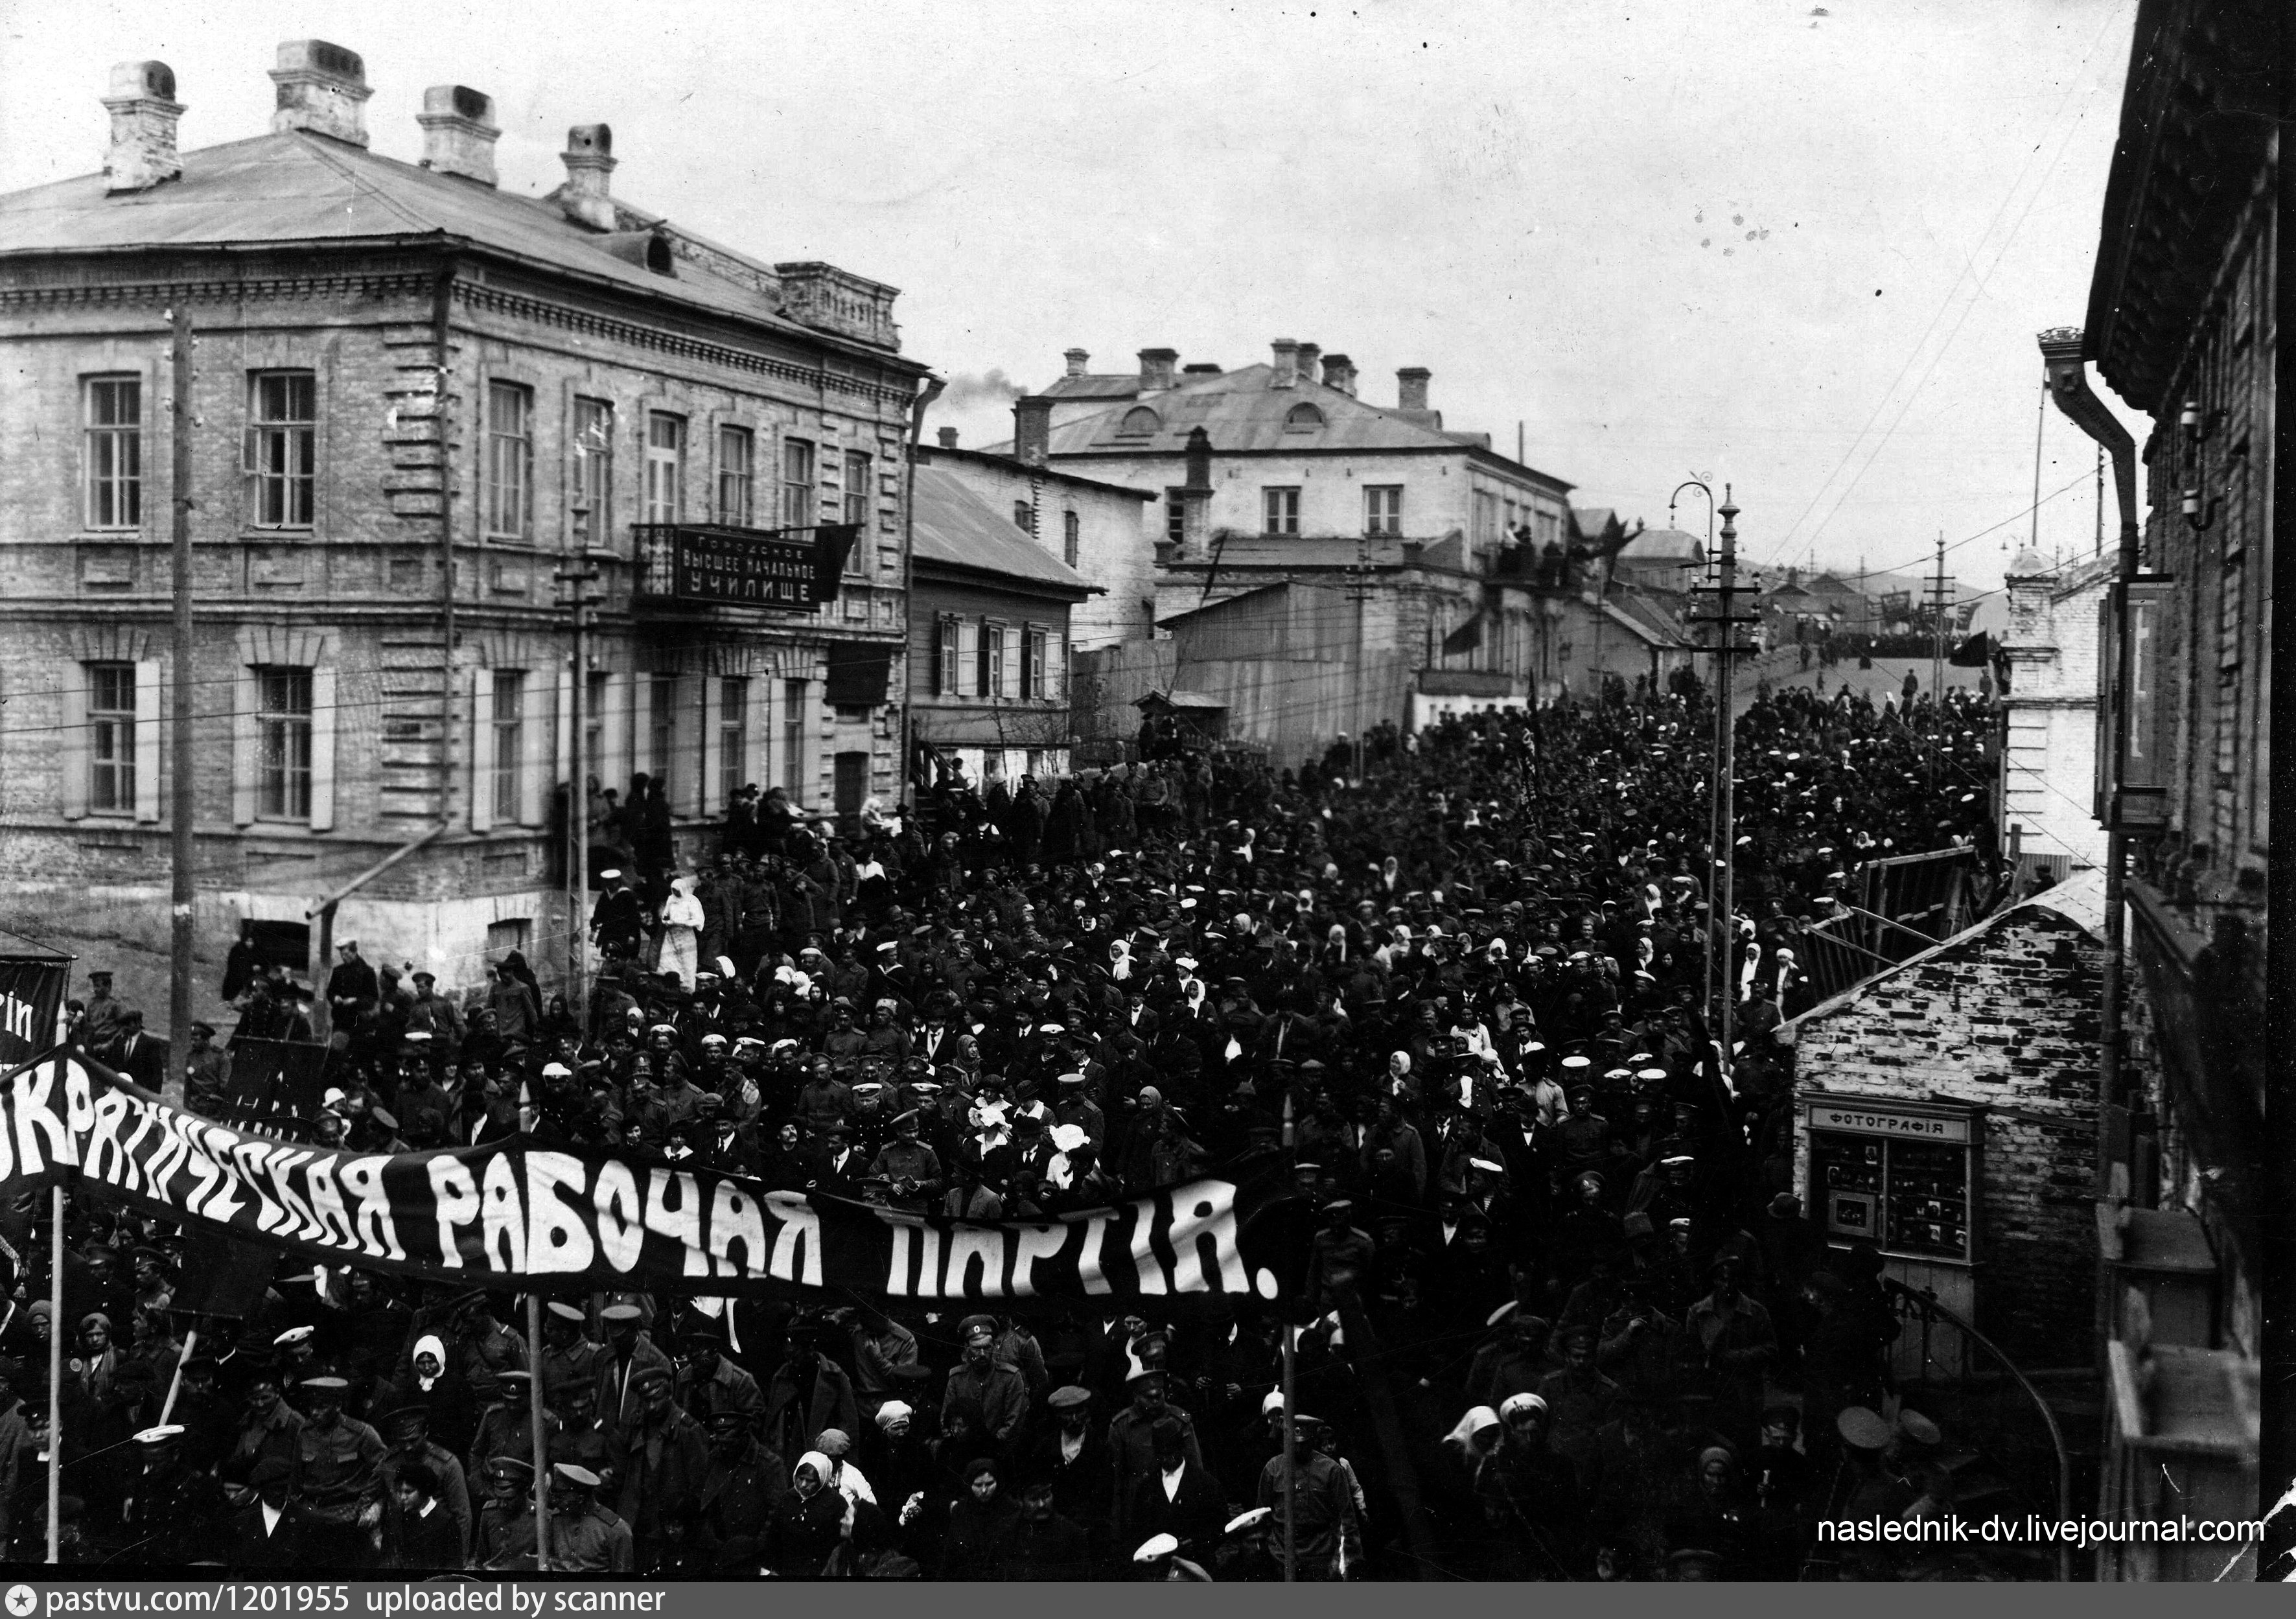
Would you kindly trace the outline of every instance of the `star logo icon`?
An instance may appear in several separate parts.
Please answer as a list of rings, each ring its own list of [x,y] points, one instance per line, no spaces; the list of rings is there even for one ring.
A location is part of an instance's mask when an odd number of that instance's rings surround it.
[[[37,1597],[32,1588],[26,1584],[19,1583],[10,1587],[6,1594],[5,1602],[7,1612],[16,1619],[29,1619],[37,1607]]]

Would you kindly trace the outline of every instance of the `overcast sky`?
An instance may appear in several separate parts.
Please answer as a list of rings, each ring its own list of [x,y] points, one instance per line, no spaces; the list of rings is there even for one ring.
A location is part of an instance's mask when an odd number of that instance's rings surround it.
[[[176,69],[186,147],[245,137],[267,127],[275,43],[316,35],[365,55],[374,149],[413,160],[422,88],[461,81],[497,97],[504,187],[536,193],[558,183],[565,127],[600,119],[614,126],[618,193],[766,260],[822,258],[898,287],[905,349],[952,379],[951,403],[933,418],[980,445],[1009,431],[1009,381],[1040,388],[1081,345],[1097,370],[1128,371],[1144,346],[1238,367],[1287,336],[1353,357],[1370,399],[1392,404],[1398,367],[1425,365],[1447,427],[1478,431],[1578,487],[1573,499],[1664,524],[1669,491],[1693,475],[1734,481],[1750,561],[1923,566],[1932,544],[2016,520],[1952,553],[1949,573],[1989,587],[2030,530],[2041,327],[2082,322],[2135,12],[2135,0],[1687,0],[1359,4],[671,4],[496,0],[482,6],[174,0],[0,0],[0,191],[93,171],[102,160],[107,66],[153,55]],[[2089,443],[2053,412],[2045,428],[2041,491],[2040,547],[2087,550],[2095,522]],[[1680,526],[1705,528],[1694,491]]]

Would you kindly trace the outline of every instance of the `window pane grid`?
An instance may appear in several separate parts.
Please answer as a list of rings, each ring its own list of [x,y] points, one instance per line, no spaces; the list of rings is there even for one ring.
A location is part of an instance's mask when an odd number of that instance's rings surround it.
[[[135,678],[133,663],[100,663],[88,665],[89,809],[97,813],[129,813],[135,809],[136,792],[135,739]]]
[[[488,384],[486,445],[484,518],[489,538],[524,539],[530,537],[532,494],[532,391],[522,385],[497,382]]]
[[[86,440],[87,484],[86,521],[92,529],[133,529],[141,525],[141,384],[136,378],[98,378],[87,382]]]
[[[754,522],[754,435],[750,429],[726,425],[719,431],[718,522],[736,526],[751,526]]]
[[[723,678],[720,691],[718,752],[720,804],[730,805],[738,791],[745,785],[748,768],[746,747],[749,682],[745,678]]]
[[[655,412],[649,416],[645,467],[647,522],[658,523],[676,523],[684,522],[684,469],[686,424],[684,418]]]
[[[808,441],[788,439],[783,443],[783,484],[782,526],[789,528],[812,527],[816,523],[815,485],[815,447]]]
[[[494,701],[493,718],[494,740],[493,791],[494,818],[499,823],[516,823],[524,818],[521,787],[525,720],[523,704],[525,680],[523,671],[496,671],[493,677]]]
[[[308,372],[259,373],[255,378],[252,415],[257,488],[256,522],[262,527],[307,528],[314,522],[316,475],[316,378]]]
[[[258,818],[286,820],[308,820],[311,808],[313,686],[309,670],[265,669],[258,671]]]
[[[843,520],[846,523],[866,526],[872,505],[872,458],[865,453],[848,451],[845,456],[842,496],[844,511]],[[857,539],[853,553],[857,558],[861,553],[861,544]]]
[[[574,414],[578,497],[584,509],[577,514],[576,534],[585,546],[602,546],[611,531],[611,476],[614,433],[612,404],[602,400],[577,399]]]
[[[1300,489],[1295,487],[1274,487],[1264,489],[1264,533],[1295,535],[1299,532],[1300,509]]]

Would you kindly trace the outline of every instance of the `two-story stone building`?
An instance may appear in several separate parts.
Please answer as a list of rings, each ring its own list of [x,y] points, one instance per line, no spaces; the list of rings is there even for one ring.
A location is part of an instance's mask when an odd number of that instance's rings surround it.
[[[113,69],[105,171],[0,198],[0,337],[12,382],[0,401],[11,448],[0,511],[1,875],[27,915],[52,906],[94,926],[165,936],[168,875],[170,682],[193,682],[201,929],[226,937],[239,917],[327,924],[376,960],[426,966],[455,986],[512,945],[550,975],[566,961],[565,808],[573,771],[621,789],[640,771],[664,782],[685,858],[742,784],[784,786],[803,805],[841,810],[898,781],[906,463],[923,367],[899,355],[890,289],[820,263],[766,263],[706,241],[614,196],[609,127],[570,130],[564,185],[538,199],[497,188],[490,99],[459,85],[427,91],[410,161],[371,149],[361,58],[310,40],[279,47],[272,133],[196,151],[178,149],[179,88],[160,62]],[[198,618],[192,668],[170,667],[168,514],[178,476],[189,499]],[[187,310],[196,334],[187,464],[170,450],[169,310]],[[575,690],[568,562],[586,554],[598,572],[586,679]]]

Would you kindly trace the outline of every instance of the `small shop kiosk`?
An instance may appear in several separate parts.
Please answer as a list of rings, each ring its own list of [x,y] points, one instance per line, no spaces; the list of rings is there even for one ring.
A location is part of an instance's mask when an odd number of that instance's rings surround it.
[[[1800,1097],[1808,1165],[1804,1205],[1832,1246],[1844,1248],[1862,1240],[1873,1243],[1883,1256],[1885,1274],[1915,1291],[1931,1292],[1941,1304],[1970,1319],[1975,1314],[1984,1107],[1979,1104],[1889,1098],[1805,1090]]]

